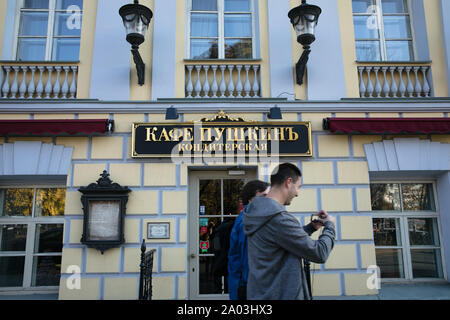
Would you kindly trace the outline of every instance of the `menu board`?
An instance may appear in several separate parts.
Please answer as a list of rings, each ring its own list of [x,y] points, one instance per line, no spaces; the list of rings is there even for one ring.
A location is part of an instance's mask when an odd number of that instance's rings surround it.
[[[88,223],[88,240],[97,240],[112,241],[119,240],[120,207],[120,200],[102,201],[94,200],[96,201],[89,201],[89,211],[90,213]]]

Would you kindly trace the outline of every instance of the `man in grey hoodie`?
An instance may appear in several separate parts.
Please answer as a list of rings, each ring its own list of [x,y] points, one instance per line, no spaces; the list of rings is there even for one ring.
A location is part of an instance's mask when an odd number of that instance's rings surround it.
[[[247,298],[255,300],[297,300],[310,299],[308,288],[304,271],[302,267],[302,260],[306,259],[315,263],[325,263],[334,245],[335,231],[335,218],[329,215],[323,210],[318,213],[319,219],[303,227],[295,217],[287,212],[285,206],[290,204],[293,198],[297,197],[301,182],[301,171],[294,165],[287,162],[278,166],[271,175],[271,188],[266,197],[254,197],[243,217],[244,231],[248,239],[248,257],[249,271],[247,289]],[[318,240],[312,240],[309,236],[323,225],[324,229]]]

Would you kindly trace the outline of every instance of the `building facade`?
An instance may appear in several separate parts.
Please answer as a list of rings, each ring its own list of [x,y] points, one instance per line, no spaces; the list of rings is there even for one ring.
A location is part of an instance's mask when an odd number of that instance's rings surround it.
[[[268,182],[273,168],[282,161],[296,164],[303,172],[300,194],[287,209],[305,225],[314,213],[322,209],[337,217],[335,246],[326,264],[312,264],[312,291],[314,296],[349,296],[378,294],[373,276],[379,266],[382,287],[384,282],[447,282],[450,271],[450,204],[447,195],[450,190],[450,120],[450,4],[443,0],[311,0],[322,9],[302,86],[296,83],[296,64],[303,52],[287,15],[301,1],[287,0],[139,0],[154,14],[139,52],[145,65],[144,85],[139,85],[136,68],[118,8],[132,1],[118,0],[0,0],[0,160],[0,294],[57,293],[59,299],[138,299],[141,243],[144,238],[148,249],[155,249],[152,284],[154,299],[195,299],[228,298],[225,278],[213,275],[214,257],[211,229],[239,214],[239,192],[246,181],[257,178]],[[96,182],[105,169],[112,181],[130,189],[124,220],[124,243],[102,252],[82,242],[84,215],[79,188]],[[171,142],[190,141],[186,132],[176,139],[174,130],[186,130],[193,135],[198,125],[218,131],[232,124],[249,128],[285,128],[264,139],[280,142],[280,153],[274,156],[259,143],[256,157],[247,156],[252,147],[242,138],[243,157],[236,156],[241,147],[237,133],[231,145],[222,144],[225,156],[210,162],[212,147],[190,145],[189,150],[202,156],[175,157],[173,152],[157,153]],[[307,153],[287,144],[299,138],[307,145]],[[306,127],[305,136],[288,131],[299,125]],[[178,112],[176,119],[165,119],[168,108]],[[281,120],[270,113],[280,108]],[[147,147],[139,150],[139,140]]]

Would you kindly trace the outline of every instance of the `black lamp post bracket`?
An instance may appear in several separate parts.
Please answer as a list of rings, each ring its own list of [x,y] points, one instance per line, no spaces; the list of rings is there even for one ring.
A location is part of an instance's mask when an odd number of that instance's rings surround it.
[[[145,64],[142,59],[138,50],[138,46],[132,46],[132,47],[131,51],[133,55],[133,59],[135,63],[137,72],[138,80],[138,84],[142,86],[145,82]]]

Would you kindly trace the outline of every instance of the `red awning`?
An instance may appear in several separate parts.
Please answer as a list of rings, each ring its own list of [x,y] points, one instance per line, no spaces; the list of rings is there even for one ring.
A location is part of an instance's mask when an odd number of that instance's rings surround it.
[[[72,135],[79,134],[103,134],[109,131],[112,131],[113,125],[113,121],[106,119],[73,119],[55,120],[0,120],[0,136],[13,135],[21,135],[64,134]]]
[[[405,133],[416,134],[414,133],[427,134],[445,134],[450,133],[450,118],[323,118],[323,126],[324,130],[330,130],[330,132],[345,133],[387,133],[392,134]]]

